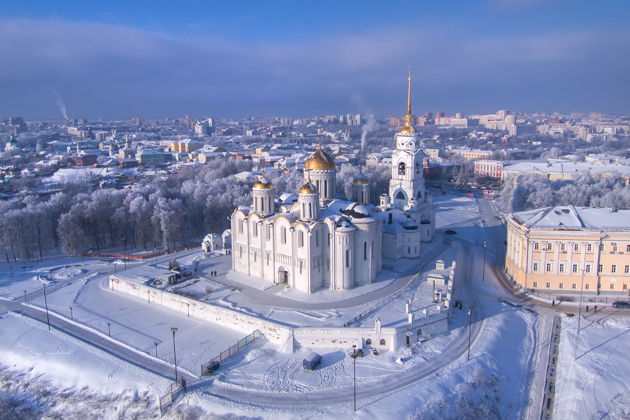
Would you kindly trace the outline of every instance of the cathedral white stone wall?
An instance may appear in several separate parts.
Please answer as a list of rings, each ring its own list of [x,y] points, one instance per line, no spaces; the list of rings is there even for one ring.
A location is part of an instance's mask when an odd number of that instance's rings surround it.
[[[392,154],[392,175],[389,186],[389,194],[381,196],[379,208],[369,204],[369,179],[360,173],[353,181],[352,201],[337,199],[335,190],[336,170],[334,159],[319,147],[315,153],[306,160],[304,167],[305,183],[300,190],[296,201],[276,203],[273,185],[263,177],[253,185],[253,201],[251,207],[240,207],[233,212],[231,219],[233,270],[269,282],[284,284],[306,293],[312,293],[321,288],[344,290],[372,283],[382,269],[383,259],[417,258],[420,254],[422,242],[430,241],[434,237],[435,221],[432,196],[426,192],[423,174],[424,154],[418,144],[418,137],[412,125],[409,79],[407,124],[396,134],[396,146]]]

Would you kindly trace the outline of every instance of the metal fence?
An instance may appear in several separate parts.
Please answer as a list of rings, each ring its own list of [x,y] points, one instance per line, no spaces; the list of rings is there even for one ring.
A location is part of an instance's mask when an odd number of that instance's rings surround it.
[[[182,384],[178,382],[175,382],[170,384],[168,389],[166,390],[165,394],[159,396],[159,402],[160,414],[163,415],[166,411],[174,402],[177,398],[183,394],[183,388]]]
[[[247,346],[263,336],[260,330],[255,330],[255,331],[237,341],[236,343],[220,353],[209,361],[201,365],[201,375],[207,375],[210,373],[208,370],[213,364],[218,362],[220,364],[234,355],[238,353]]]

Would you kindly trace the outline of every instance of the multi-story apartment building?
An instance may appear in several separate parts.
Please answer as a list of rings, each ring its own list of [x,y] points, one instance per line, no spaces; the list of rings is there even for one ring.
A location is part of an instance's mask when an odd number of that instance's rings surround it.
[[[507,234],[506,271],[516,283],[525,289],[529,289],[569,293],[579,292],[582,286],[585,293],[629,294],[630,280],[630,210],[620,210],[608,208],[591,208],[568,206],[559,206],[515,213],[508,217]]]

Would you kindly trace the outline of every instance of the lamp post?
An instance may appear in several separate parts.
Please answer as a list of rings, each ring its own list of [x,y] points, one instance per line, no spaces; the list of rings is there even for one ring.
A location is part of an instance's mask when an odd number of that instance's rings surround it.
[[[157,348],[158,344],[159,344],[158,342],[154,342],[155,348],[155,355],[156,359],[158,357]]]
[[[190,303],[187,303],[188,318],[190,318]]]
[[[73,319],[73,310],[72,306],[69,306],[71,317],[72,321]]]
[[[46,288],[44,284],[43,288],[45,303],[46,312],[48,328],[50,332],[51,328],[49,314],[47,303],[47,301]]]
[[[356,356],[356,345],[353,345],[354,358],[353,359],[353,409],[356,413]]]
[[[486,241],[483,241],[483,271],[481,274],[481,282],[484,283],[485,283],[486,279],[486,252],[488,248],[488,244],[486,244]]]
[[[171,327],[172,334],[173,338],[173,342],[174,358],[175,379],[175,382],[177,382],[177,364],[176,353],[175,338],[175,334],[178,329],[179,328],[173,327]]]
[[[576,334],[574,349],[574,358],[577,359],[578,342],[580,329],[581,325],[581,314],[583,298],[583,293],[584,271],[584,267],[582,267],[581,278],[580,297],[578,315],[578,324]]]
[[[467,359],[469,362],[470,358],[470,354],[471,336],[472,314],[473,310],[473,306],[469,306],[467,314],[469,319],[468,339]]]
[[[126,259],[127,243],[127,239],[126,237],[122,237],[122,240],[124,248],[123,253],[123,257],[124,271],[126,271]]]
[[[108,330],[108,336],[112,337],[111,336],[111,323],[109,322],[107,322]]]
[[[24,301],[26,304],[27,300],[27,290],[25,289],[23,290],[24,294]]]

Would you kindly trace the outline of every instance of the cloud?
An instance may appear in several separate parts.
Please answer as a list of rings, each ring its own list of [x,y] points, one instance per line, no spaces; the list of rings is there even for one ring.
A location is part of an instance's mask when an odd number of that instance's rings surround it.
[[[29,118],[58,118],[59,112],[50,97],[51,90],[63,91],[65,103],[73,110],[73,116],[127,118],[135,115],[150,118],[185,114],[223,116],[286,114],[297,115],[365,111],[387,114],[404,112],[406,67],[412,64],[414,75],[414,105],[420,110],[480,112],[507,106],[521,109],[630,111],[626,99],[630,91],[626,76],[630,70],[630,58],[618,51],[627,51],[630,46],[628,33],[580,32],[539,33],[525,36],[495,37],[476,37],[449,25],[368,32],[362,34],[297,42],[273,43],[267,42],[249,43],[217,36],[187,38],[112,24],[50,20],[0,20],[0,56],[11,58],[10,65],[0,66],[0,114],[21,114]]]

